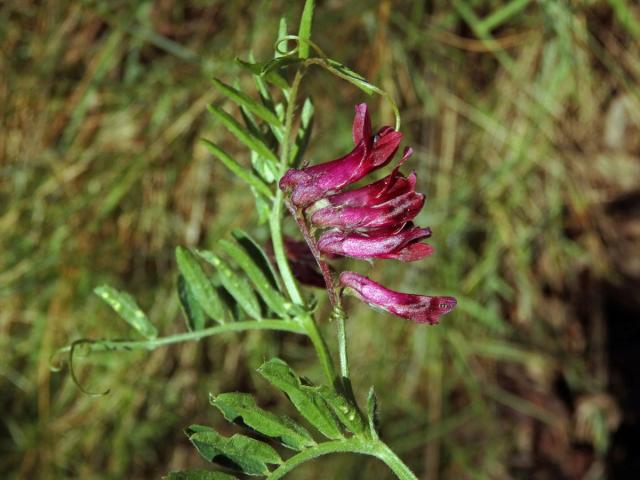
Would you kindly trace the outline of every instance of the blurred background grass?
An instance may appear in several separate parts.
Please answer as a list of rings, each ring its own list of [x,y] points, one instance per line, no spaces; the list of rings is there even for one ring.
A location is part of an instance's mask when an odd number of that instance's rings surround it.
[[[350,303],[349,333],[356,391],[362,395],[374,383],[381,401],[383,435],[422,478],[637,478],[638,458],[634,409],[638,404],[637,354],[640,262],[640,107],[640,8],[632,0],[528,0],[340,1],[317,1],[313,38],[325,51],[391,92],[400,105],[407,142],[417,151],[407,167],[415,169],[429,201],[418,223],[432,225],[438,255],[416,265],[375,264],[368,273],[400,290],[454,294],[461,305],[436,328],[418,327]],[[295,26],[302,5],[297,2],[189,0],[123,1],[7,1],[0,8],[0,405],[0,470],[5,478],[156,478],[171,469],[204,466],[181,432],[187,424],[198,422],[233,431],[207,403],[207,393],[235,390],[257,391],[261,402],[286,411],[286,402],[254,375],[254,368],[271,355],[282,355],[310,377],[319,379],[309,345],[298,338],[267,333],[229,335],[144,353],[94,355],[83,361],[78,374],[88,389],[112,388],[108,396],[93,399],[80,393],[66,371],[53,374],[48,364],[54,349],[80,337],[123,338],[131,333],[91,291],[104,281],[131,291],[165,335],[185,329],[174,290],[176,271],[172,253],[176,245],[209,246],[236,226],[251,227],[256,218],[248,191],[196,143],[203,135],[225,144],[242,163],[248,155],[203,113],[207,103],[221,101],[208,83],[213,75],[251,88],[250,80],[233,62],[253,50],[258,59],[270,56],[280,16]],[[316,70],[302,87],[314,99],[318,119],[308,159],[322,161],[347,150],[354,103],[369,101],[377,124],[392,121],[387,106]],[[379,463],[346,455],[318,461],[293,474],[292,478],[389,478]]]

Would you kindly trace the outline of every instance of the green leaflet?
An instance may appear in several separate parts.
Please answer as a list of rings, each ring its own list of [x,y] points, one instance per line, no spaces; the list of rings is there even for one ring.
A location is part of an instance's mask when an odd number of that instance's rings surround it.
[[[315,388],[303,385],[297,376],[284,361],[274,358],[263,364],[258,371],[264,378],[277,388],[283,391],[299,412],[316,428],[324,435],[331,439],[342,439],[343,435],[333,414],[323,397]]]
[[[266,276],[273,287],[281,291],[281,288],[276,270],[269,258],[269,257],[255,239],[245,231],[239,228],[232,230],[232,235],[234,238]]]
[[[219,247],[237,263],[247,275],[266,304],[277,314],[282,317],[288,317],[287,305],[286,301],[273,285],[259,266],[255,263],[247,252],[237,244],[223,239],[218,242]]]
[[[265,63],[253,62],[247,62],[240,59],[236,57],[236,62],[244,68],[251,72],[253,74],[261,78],[262,78],[285,91],[289,89],[289,85],[284,77],[277,72],[271,71],[267,73],[263,73]]]
[[[215,88],[223,94],[232,100],[269,124],[273,126],[281,127],[280,121],[273,111],[270,110],[262,104],[256,101],[244,93],[230,86],[215,78],[212,81]]]
[[[212,252],[198,249],[197,254],[207,262],[215,267],[219,274],[220,281],[229,294],[233,297],[241,308],[250,316],[256,320],[262,320],[262,315],[260,309],[260,305],[252,289],[246,279],[242,277],[232,270],[226,262]]]
[[[251,150],[251,163],[254,169],[259,175],[262,179],[268,183],[273,183],[279,176],[278,166],[270,161],[259,155],[255,152]]]
[[[191,288],[183,275],[179,275],[177,284],[178,296],[187,320],[187,326],[190,331],[195,331],[203,329],[206,324],[206,313],[196,299]]]
[[[235,392],[237,393],[224,393],[217,396],[210,396],[210,402],[219,409],[227,420],[232,422],[241,419],[243,424],[265,436],[278,439],[284,446],[296,450],[301,450],[317,445],[307,430],[288,417],[276,415],[257,406],[253,397],[249,394]]]
[[[270,150],[266,144],[246,129],[231,116],[220,108],[214,105],[209,105],[208,108],[209,112],[233,134],[239,141],[252,150],[256,151],[260,155],[278,164],[278,159],[274,152]]]
[[[324,385],[315,387],[325,400],[341,423],[352,433],[357,434],[364,433],[367,427],[365,421],[359,411],[350,401],[330,387]]]
[[[328,64],[334,72],[337,75],[351,83],[369,95],[382,92],[379,88],[369,82],[362,76],[341,63],[331,59],[328,59]]]
[[[298,36],[299,36],[299,47],[298,54],[301,59],[305,59],[309,57],[309,46],[308,42],[310,38],[311,34],[314,6],[314,0],[306,0],[301,17]]]
[[[168,475],[162,478],[168,480],[237,480],[237,477],[232,476],[225,473],[203,470],[196,470],[192,471],[184,471],[172,472]]]
[[[94,293],[107,303],[122,318],[139,333],[147,339],[153,339],[157,337],[157,331],[155,327],[149,320],[145,313],[141,310],[134,298],[126,292],[122,292],[108,285],[104,285],[94,289]]]
[[[281,464],[282,460],[277,452],[269,445],[244,435],[236,434],[231,437],[223,437],[210,427],[193,425],[187,428],[185,432],[202,457],[211,462],[215,462],[230,467],[235,468],[249,475],[268,475],[270,472],[267,464]]]
[[[379,423],[378,406],[377,399],[373,385],[369,391],[367,401],[367,415],[369,423],[369,428],[370,432],[374,439],[378,439],[378,429]]]
[[[216,290],[203,269],[192,252],[183,247],[176,247],[176,258],[179,270],[187,282],[194,297],[206,313],[210,317],[219,323],[224,323],[225,312],[222,301]]]
[[[287,53],[280,51],[287,46],[283,47],[285,43],[284,39],[288,34],[286,17],[284,16],[280,18],[277,38],[275,51],[274,52],[274,58],[282,57]]]
[[[300,63],[303,61],[302,59],[291,55],[287,55],[285,56],[277,57],[263,64],[262,67],[261,75],[266,78],[271,74],[275,73],[281,68],[289,66]]]
[[[202,142],[210,152],[214,155],[231,171],[237,176],[252,186],[263,195],[270,199],[273,198],[273,193],[269,187],[259,178],[252,173],[249,169],[238,164],[230,155],[215,144],[203,138]]]

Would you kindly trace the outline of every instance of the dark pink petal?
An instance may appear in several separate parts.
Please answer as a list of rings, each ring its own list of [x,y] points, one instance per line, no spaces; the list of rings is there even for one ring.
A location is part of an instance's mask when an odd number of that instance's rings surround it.
[[[415,172],[406,178],[398,171],[401,166],[412,153],[412,148],[406,148],[402,158],[394,169],[391,174],[377,181],[354,190],[331,195],[326,198],[332,205],[344,207],[355,207],[370,206],[384,202],[395,196],[411,191],[415,191],[416,177]]]
[[[301,169],[291,169],[287,171],[278,184],[282,190],[291,192],[291,199],[295,206],[303,207],[308,205],[328,194],[335,192],[347,185],[360,179],[370,171],[370,158],[365,145],[362,141],[354,150],[344,157],[325,163]]]
[[[343,272],[340,276],[340,283],[351,290],[359,299],[371,306],[381,308],[400,317],[420,323],[437,324],[440,316],[449,312],[456,306],[456,299],[452,297],[440,296],[434,297],[397,292],[390,290],[362,275],[352,272]]]
[[[411,243],[398,252],[377,256],[377,258],[386,259],[393,259],[404,262],[411,262],[419,260],[433,254],[435,250],[432,245],[421,243]]]
[[[368,113],[365,103],[357,106],[353,129],[354,137],[360,139],[353,151],[341,158],[325,163],[300,169],[291,169],[281,178],[279,185],[282,190],[290,194],[292,203],[298,207],[306,207],[317,200],[331,194],[336,193],[348,185],[357,181],[376,169],[386,165],[394,155],[402,138],[402,134],[389,127],[384,127],[375,135],[371,137],[371,127]]]
[[[392,233],[394,227],[377,229],[374,235],[355,232],[344,232],[337,230],[329,231],[320,236],[318,243],[319,250],[324,253],[351,257],[368,259],[389,257],[401,260],[405,258],[411,259],[412,255],[402,255],[402,250],[414,243],[429,237],[431,233],[430,229],[416,227],[408,223],[400,232]]]
[[[389,163],[389,162],[394,155],[402,139],[403,134],[394,130],[390,127],[383,127],[374,137],[373,145],[371,153],[371,159],[372,169],[379,168]]]
[[[424,195],[412,191],[392,198],[378,205],[358,207],[349,207],[331,206],[319,209],[310,217],[313,223],[322,227],[339,227],[345,229],[357,229],[377,227],[384,227],[409,222],[419,213],[424,204]]]
[[[354,118],[352,130],[353,139],[355,145],[359,144],[363,139],[367,143],[372,135],[371,120],[368,111],[367,103],[357,104],[355,108],[356,114]]]

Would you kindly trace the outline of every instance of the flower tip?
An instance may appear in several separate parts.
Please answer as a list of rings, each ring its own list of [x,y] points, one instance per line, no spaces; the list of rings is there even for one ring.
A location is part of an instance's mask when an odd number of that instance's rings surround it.
[[[353,123],[352,132],[354,143],[357,146],[363,139],[367,141],[371,137],[372,131],[370,116],[368,112],[368,105],[365,103],[355,105],[355,115]]]

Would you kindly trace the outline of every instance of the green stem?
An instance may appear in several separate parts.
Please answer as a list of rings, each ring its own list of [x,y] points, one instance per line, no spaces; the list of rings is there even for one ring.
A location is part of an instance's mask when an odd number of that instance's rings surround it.
[[[281,227],[282,215],[282,208],[284,199],[282,190],[277,189],[270,218],[270,225],[274,254],[276,262],[286,288],[292,301],[299,305],[305,305],[292,272],[285,251]],[[303,70],[298,70],[295,76],[289,91],[287,109],[285,115],[284,131],[281,144],[280,159],[280,176],[284,175],[289,165],[289,159],[293,122],[296,104],[297,93],[304,74]],[[308,315],[303,317],[301,323],[304,330],[311,340],[319,359],[326,377],[330,385],[334,385],[336,378],[335,369],[326,344],[312,317]]]
[[[300,465],[306,462],[322,456],[334,453],[355,453],[373,456],[384,462],[395,474],[401,480],[417,480],[417,478],[405,464],[383,442],[355,436],[348,439],[328,442],[320,444],[316,447],[303,451],[290,458],[282,464],[267,477],[267,480],[277,480],[284,477],[288,473]]]
[[[270,218],[270,228],[275,259],[284,283],[290,297],[293,302],[299,305],[303,305],[304,301],[301,295],[287,259],[284,247],[281,226],[282,215],[283,193],[280,189],[277,189]],[[283,135],[281,143],[280,160],[280,176],[284,175],[289,163],[290,142],[297,94],[303,74],[299,69],[295,76],[291,87],[289,91],[287,109],[285,115],[285,122]]]
[[[341,310],[337,316],[338,338],[339,353],[341,376],[344,382],[348,382],[350,377],[349,371],[347,351],[347,343],[346,334],[345,317],[344,312]]]
[[[231,332],[238,332],[248,330],[277,330],[300,334],[305,334],[306,330],[298,322],[291,320],[270,320],[233,322],[204,329],[167,336],[154,339],[133,341],[129,340],[87,340],[82,342],[89,346],[91,352],[126,350],[153,350],[162,346],[189,341],[196,341],[217,334]],[[69,345],[58,350],[57,353],[67,353],[73,348]]]
[[[335,383],[337,379],[334,365],[327,346],[314,320],[311,316],[303,317],[302,325],[313,344],[321,364],[329,385],[335,387]]]

